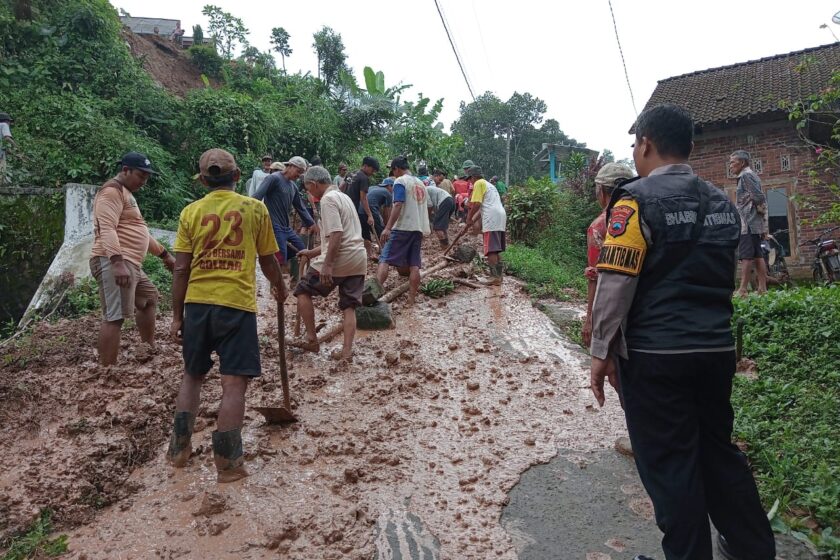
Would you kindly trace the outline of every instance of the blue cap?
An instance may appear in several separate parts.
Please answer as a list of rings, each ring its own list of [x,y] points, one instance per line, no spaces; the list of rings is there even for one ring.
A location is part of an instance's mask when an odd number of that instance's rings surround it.
[[[395,182],[394,178],[390,177],[383,179],[383,182],[378,185],[383,187],[388,186],[393,186]]]

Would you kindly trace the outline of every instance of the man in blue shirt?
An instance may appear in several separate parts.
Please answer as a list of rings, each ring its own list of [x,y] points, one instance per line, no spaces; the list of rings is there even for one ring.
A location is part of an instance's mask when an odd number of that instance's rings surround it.
[[[305,249],[305,245],[301,239],[291,227],[289,221],[292,208],[297,212],[303,224],[304,230],[317,235],[319,231],[318,227],[305,205],[298,189],[294,181],[305,171],[307,166],[305,160],[299,156],[295,156],[285,163],[285,171],[273,173],[263,180],[253,197],[264,202],[268,208],[279,249],[277,257],[281,265],[285,264],[301,250]],[[289,242],[296,250],[288,247]]]
[[[390,210],[393,204],[393,193],[394,179],[388,176],[381,184],[370,187],[367,196],[368,204],[374,219],[374,228],[378,240],[390,215]],[[360,222],[367,223],[367,216],[363,208],[359,208]]]

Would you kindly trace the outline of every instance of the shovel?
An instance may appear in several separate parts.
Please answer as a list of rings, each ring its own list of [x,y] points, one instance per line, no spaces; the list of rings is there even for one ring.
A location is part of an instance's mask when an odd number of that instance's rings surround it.
[[[455,246],[462,237],[469,231],[473,224],[477,221],[475,217],[467,224],[466,223],[463,230],[457,234],[453,241],[450,244],[444,251],[441,255],[445,257]]]
[[[285,348],[285,314],[284,303],[278,301],[277,317],[278,323],[278,333],[280,357],[280,371],[283,396],[283,407],[270,407],[266,406],[256,407],[254,408],[265,417],[267,424],[281,424],[295,422],[298,420],[291,411],[288,377]]]

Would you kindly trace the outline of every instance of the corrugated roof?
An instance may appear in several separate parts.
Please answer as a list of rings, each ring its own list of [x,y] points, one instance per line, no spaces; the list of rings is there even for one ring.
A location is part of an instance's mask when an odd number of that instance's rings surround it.
[[[154,28],[158,27],[158,34],[162,36],[169,36],[174,30],[180,26],[180,20],[156,18],[121,16],[120,19],[124,25],[128,26],[132,32],[139,34],[154,34]]]
[[[682,106],[690,111],[698,125],[717,123],[781,111],[779,103],[796,101],[818,93],[828,85],[833,72],[840,69],[840,43],[826,45],[741,63],[689,73],[659,81],[645,108],[667,102]]]

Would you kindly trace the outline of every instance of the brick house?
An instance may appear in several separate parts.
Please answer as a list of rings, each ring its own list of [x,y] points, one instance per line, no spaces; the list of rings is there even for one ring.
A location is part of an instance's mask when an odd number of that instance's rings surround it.
[[[800,133],[814,140],[826,142],[831,127],[812,124],[799,132],[781,107],[783,103],[792,103],[818,93],[828,86],[832,73],[840,68],[840,43],[823,46],[673,77],[659,81],[646,107],[668,102],[682,106],[691,112],[696,122],[695,146],[690,162],[698,175],[725,189],[734,200],[736,179],[728,174],[728,156],[737,149],[746,149],[753,157],[753,168],[759,175],[767,195],[770,233],[787,229],[790,233],[775,235],[788,252],[788,267],[798,275],[809,275],[814,252],[813,247],[797,247],[801,241],[816,237],[826,226],[815,227],[808,224],[834,197],[826,188],[811,186],[807,174],[807,166],[815,159],[815,151],[800,138]]]

